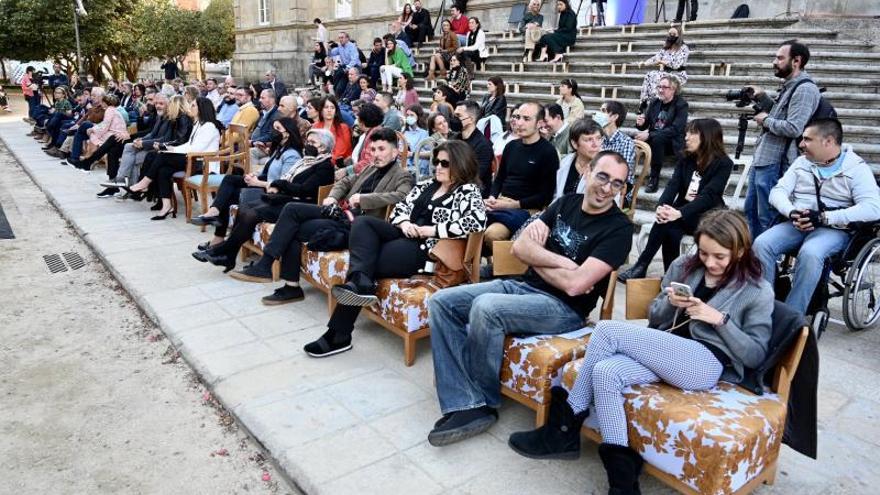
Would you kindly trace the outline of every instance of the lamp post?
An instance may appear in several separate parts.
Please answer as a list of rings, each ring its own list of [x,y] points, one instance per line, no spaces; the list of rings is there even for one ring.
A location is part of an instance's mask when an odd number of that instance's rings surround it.
[[[77,57],[77,65],[79,72],[82,72],[82,60],[78,21],[80,13],[81,15],[88,15],[82,4],[81,0],[73,0],[74,22],[75,34]]]

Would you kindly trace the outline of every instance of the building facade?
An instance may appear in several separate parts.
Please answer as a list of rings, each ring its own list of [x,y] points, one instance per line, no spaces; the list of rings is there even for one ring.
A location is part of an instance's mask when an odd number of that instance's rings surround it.
[[[275,68],[283,79],[291,83],[301,83],[307,79],[307,68],[312,56],[316,31],[312,21],[319,17],[328,29],[332,40],[340,30],[348,31],[366,54],[373,39],[387,33],[389,23],[397,18],[407,0],[235,0],[236,51],[231,69],[234,76],[243,82],[255,82],[270,68]],[[751,17],[774,17],[790,11],[792,15],[811,16],[880,16],[880,0],[766,0],[759,3],[751,2]],[[524,4],[527,0],[471,0],[467,2],[469,16],[477,16],[486,30],[507,29],[511,8],[515,5]],[[729,18],[735,9],[744,0],[699,0],[699,19],[716,19]],[[444,15],[448,15],[448,9],[454,0],[422,0],[423,5],[430,11],[432,20],[436,20],[440,6],[444,6]],[[580,6],[580,24],[585,25],[591,0],[571,0],[573,8]],[[640,0],[639,6],[644,9],[645,22],[654,21],[655,1]],[[554,1],[546,0],[542,9],[547,23],[555,23]],[[665,0],[667,18],[672,20],[678,0]],[[632,5],[633,0],[617,0]],[[616,0],[607,0],[612,4],[617,4]]]

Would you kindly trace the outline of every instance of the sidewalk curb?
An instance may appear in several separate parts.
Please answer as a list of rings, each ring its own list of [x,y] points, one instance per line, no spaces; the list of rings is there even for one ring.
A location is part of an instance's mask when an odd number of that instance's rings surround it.
[[[0,140],[16,161],[23,171],[46,198],[52,206],[96,256],[103,266],[133,301],[139,310],[162,332],[169,344],[195,374],[211,394],[235,420],[240,430],[249,437],[266,452],[277,473],[281,474],[287,483],[304,495],[308,495],[308,491],[290,475],[290,467],[296,467],[292,464],[285,466],[277,456],[281,453],[274,453],[252,432],[227,400],[214,389],[219,380],[204,365],[196,355],[191,355],[188,347],[183,345],[180,339],[172,336],[168,323],[162,320],[143,295],[133,288],[109,260],[106,253],[100,248],[61,205],[49,189],[43,185],[33,170],[27,165],[27,161],[12,148],[1,133]]]

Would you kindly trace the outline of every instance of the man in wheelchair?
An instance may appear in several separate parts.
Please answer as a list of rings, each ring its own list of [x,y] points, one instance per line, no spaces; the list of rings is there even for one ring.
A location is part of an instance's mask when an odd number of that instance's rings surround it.
[[[869,165],[847,145],[842,145],[843,133],[841,123],[835,119],[816,119],[805,128],[799,148],[803,151],[770,192],[769,202],[785,219],[760,235],[755,241],[754,248],[762,264],[765,278],[772,283],[775,278],[778,257],[784,254],[796,254],[796,262],[790,290],[785,302],[805,314],[815,289],[822,277],[825,261],[845,249],[852,233],[847,227],[854,222],[872,222],[880,220],[880,190]]]

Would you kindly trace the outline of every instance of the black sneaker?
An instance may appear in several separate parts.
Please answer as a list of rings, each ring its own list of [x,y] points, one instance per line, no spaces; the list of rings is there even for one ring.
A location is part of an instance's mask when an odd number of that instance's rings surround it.
[[[119,189],[114,187],[107,187],[96,195],[99,198],[104,199],[113,197],[115,194],[119,192]]]
[[[233,272],[229,275],[234,279],[247,282],[264,283],[271,283],[273,279],[270,263],[268,268],[258,263],[255,263],[241,270]]]
[[[327,357],[353,349],[349,338],[348,342],[338,343],[332,343],[323,336],[315,341],[305,345],[304,350],[310,357],[320,358]]]
[[[346,283],[333,286],[331,290],[332,295],[340,304],[348,306],[359,306],[364,307],[369,306],[378,302],[378,298],[372,293],[370,289],[359,287],[353,282],[346,282]]]
[[[433,446],[438,447],[452,444],[470,438],[486,431],[497,421],[497,411],[486,406],[453,412],[446,421],[438,420],[438,425],[428,434],[428,442]]]
[[[267,306],[280,305],[288,303],[302,301],[304,298],[304,293],[301,287],[290,286],[285,284],[285,285],[277,289],[270,295],[266,296],[261,299],[262,303]]]

